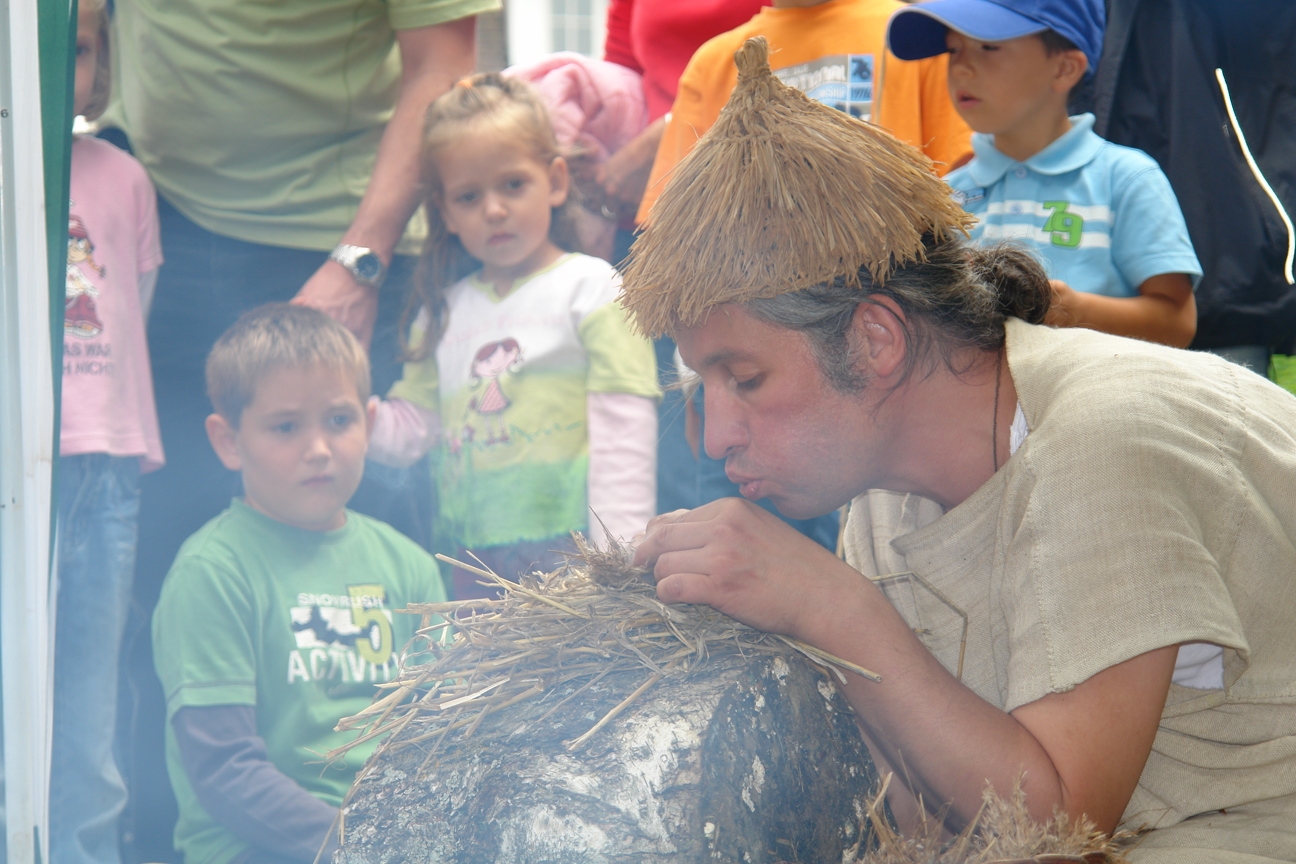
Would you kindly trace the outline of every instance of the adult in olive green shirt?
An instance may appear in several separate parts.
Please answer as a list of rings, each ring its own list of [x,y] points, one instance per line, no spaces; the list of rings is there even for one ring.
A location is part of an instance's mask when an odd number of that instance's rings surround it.
[[[475,66],[474,14],[498,8],[498,0],[299,0],[252,4],[235,0],[121,0],[117,5],[118,89],[110,118],[123,128],[161,194],[187,218],[215,234],[265,245],[327,251],[340,242],[370,248],[388,264],[418,203],[418,156],[421,122],[427,105]],[[300,299],[330,312],[366,341],[376,312],[375,292],[358,285],[348,269],[333,261],[323,264],[302,287]],[[416,251],[417,229],[400,251]]]

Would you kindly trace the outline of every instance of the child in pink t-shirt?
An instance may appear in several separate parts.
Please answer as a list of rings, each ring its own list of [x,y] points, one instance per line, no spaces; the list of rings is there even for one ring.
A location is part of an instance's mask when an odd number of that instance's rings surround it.
[[[128,609],[137,533],[140,474],[160,467],[163,462],[145,334],[145,317],[161,256],[155,192],[140,163],[111,144],[92,137],[77,137],[72,144],[71,200],[68,230],[60,456],[57,472],[58,530],[58,591],[55,655],[54,722],[50,809],[50,864],[119,864],[117,820],[127,797],[113,755],[119,650]],[[92,119],[102,112],[108,93],[107,14],[105,0],[81,0],[78,18],[74,96],[74,112]]]

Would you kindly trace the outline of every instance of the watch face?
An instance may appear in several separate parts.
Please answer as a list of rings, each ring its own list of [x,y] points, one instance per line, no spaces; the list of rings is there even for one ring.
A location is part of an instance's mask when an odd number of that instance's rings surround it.
[[[367,253],[356,258],[354,264],[357,274],[362,278],[368,281],[376,280],[381,274],[383,267],[381,260],[375,253]]]

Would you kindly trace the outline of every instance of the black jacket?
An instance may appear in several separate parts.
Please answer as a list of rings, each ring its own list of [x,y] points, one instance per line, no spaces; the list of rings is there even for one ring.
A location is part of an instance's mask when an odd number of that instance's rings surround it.
[[[1256,344],[1291,353],[1296,346],[1296,290],[1292,272],[1296,241],[1286,214],[1296,215],[1296,3],[1291,0],[1110,0],[1105,47],[1095,86],[1096,131],[1109,140],[1145,150],[1163,167],[1177,195],[1204,273],[1196,295],[1200,321],[1193,348],[1209,348]],[[1224,90],[1228,90],[1237,122],[1229,116]],[[1255,171],[1247,162],[1243,141],[1254,159]],[[1266,181],[1277,201],[1265,191]]]

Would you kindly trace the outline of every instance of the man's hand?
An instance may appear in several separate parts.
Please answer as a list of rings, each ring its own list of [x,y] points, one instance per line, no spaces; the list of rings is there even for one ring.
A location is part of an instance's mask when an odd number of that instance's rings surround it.
[[[325,262],[307,281],[291,302],[317,308],[344,325],[352,332],[368,351],[376,319],[378,306],[377,289],[357,284],[350,273],[341,265],[331,260]]]
[[[754,628],[803,638],[811,623],[822,616],[838,592],[860,588],[863,577],[831,553],[763,509],[743,499],[732,498],[715,501],[691,511],[680,510],[653,518],[633,558],[638,566],[652,565],[660,599],[667,603],[706,604]]]
[[[1152,745],[1175,663],[1176,645],[1151,651],[1099,672],[1067,693],[1050,694],[1007,714],[975,694],[940,665],[910,627],[868,579],[767,512],[742,499],[725,499],[691,510],[656,516],[636,550],[635,564],[653,566],[661,601],[707,604],[757,629],[785,634],[880,673],[881,684],[848,675],[843,687],[879,764],[905,767],[908,783],[929,802],[952,805],[946,820],[956,831],[977,815],[987,781],[1005,796],[1023,774],[1031,817],[1046,822],[1057,807],[1073,816],[1088,814],[1104,832],[1113,830],[1129,800]]]

